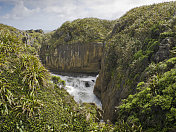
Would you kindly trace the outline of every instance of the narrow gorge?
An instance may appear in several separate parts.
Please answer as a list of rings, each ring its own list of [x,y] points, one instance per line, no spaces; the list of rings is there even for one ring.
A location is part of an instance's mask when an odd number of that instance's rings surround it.
[[[125,99],[131,94],[135,94],[137,85],[140,82],[147,82],[150,77],[148,70],[151,64],[157,65],[159,63],[175,56],[172,51],[176,47],[175,32],[175,26],[176,22],[174,8],[175,10],[175,5],[174,1],[169,3],[165,3],[149,6],[145,6],[133,9],[128,12],[123,16],[115,21],[109,21],[94,19],[79,19],[72,22],[66,22],[50,36],[50,39],[46,41],[41,49],[41,60],[46,67],[52,71],[62,72],[71,74],[78,73],[88,73],[99,74],[94,90],[95,95],[101,100],[104,113],[104,120],[110,120],[113,122],[117,121],[116,107],[120,105],[123,99]]]
[[[122,100],[127,98],[131,94],[135,94],[137,85],[140,82],[147,82],[151,75],[150,75],[148,70],[153,62],[156,65],[161,62],[175,56],[172,51],[176,47],[175,32],[175,26],[176,22],[174,8],[175,10],[175,2],[165,3],[149,6],[145,6],[133,9],[128,12],[123,16],[115,21],[111,21],[108,27],[106,26],[103,30],[107,31],[103,37],[99,39],[102,36],[98,36],[100,33],[93,29],[95,27],[89,28],[83,28],[90,24],[91,19],[87,19],[87,23],[84,23],[86,19],[80,20],[76,20],[70,23],[66,22],[63,26],[54,33],[54,45],[45,45],[45,49],[41,51],[49,56],[42,57],[43,63],[50,69],[71,73],[97,73],[100,71],[94,90],[95,95],[101,100],[104,113],[103,116],[105,120],[110,120],[113,122],[117,121],[118,113],[116,107],[122,103]],[[91,37],[94,37],[94,34],[98,35],[92,41]],[[80,36],[82,42],[78,40]],[[62,32],[63,28],[65,32]],[[77,29],[79,26],[80,30]],[[46,49],[48,49],[48,53]]]
[[[67,21],[59,28],[49,33],[45,33],[41,30],[33,30],[21,31],[12,27],[4,25],[0,25],[0,49],[1,53],[0,60],[0,85],[2,89],[0,95],[0,108],[2,117],[0,131],[8,128],[9,131],[16,129],[39,131],[106,131],[115,132],[134,131],[145,132],[165,131],[172,132],[176,131],[176,31],[176,2],[167,2],[163,3],[138,7],[131,10],[118,19],[114,20],[104,20],[96,18],[91,18],[77,19],[71,22]],[[98,104],[102,109],[97,108],[95,104]],[[23,124],[26,125],[24,129]],[[80,104],[75,102],[81,102]]]

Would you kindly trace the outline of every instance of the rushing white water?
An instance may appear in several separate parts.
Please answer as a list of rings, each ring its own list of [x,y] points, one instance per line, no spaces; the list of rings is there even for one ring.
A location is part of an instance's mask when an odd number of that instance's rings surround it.
[[[57,75],[61,77],[61,79],[65,81],[66,83],[66,89],[69,94],[73,96],[75,101],[79,103],[95,103],[97,106],[102,107],[100,100],[94,95],[93,91],[95,83],[97,77],[91,76],[83,76],[79,77],[67,76]]]

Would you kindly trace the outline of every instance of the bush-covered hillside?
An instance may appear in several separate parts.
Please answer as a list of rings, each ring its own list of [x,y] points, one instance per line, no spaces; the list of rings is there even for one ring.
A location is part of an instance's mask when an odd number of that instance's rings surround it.
[[[85,18],[83,19],[78,19],[71,22],[68,21],[66,22],[59,28],[53,33],[52,37],[49,42],[49,44],[55,45],[64,44],[81,43],[99,42],[103,42],[103,41],[107,35],[112,29],[114,25],[114,21],[104,20],[99,19],[95,18]]]
[[[95,121],[99,120],[98,115],[97,117],[98,111],[96,107],[92,105],[86,104],[81,106],[75,103],[73,99],[64,89],[64,82],[60,78],[55,76],[51,77],[50,73],[44,68],[37,56],[36,52],[34,52],[34,48],[29,45],[25,44],[22,40],[23,36],[19,33],[13,27],[13,31],[9,30],[12,28],[1,24],[0,37],[0,102],[0,131],[6,132],[13,131],[21,131],[19,132],[28,131],[42,131],[40,132],[49,131],[91,131],[102,130],[108,131],[112,128],[104,126],[104,124],[100,125]]]
[[[111,119],[114,123],[118,120],[122,121],[123,120],[134,125],[135,121],[146,130],[152,128],[157,131],[166,130],[175,126],[175,116],[174,112],[175,106],[175,78],[175,63],[169,68],[166,67],[165,60],[167,61],[170,58],[175,59],[176,55],[175,53],[176,43],[176,2],[169,2],[134,8],[128,12],[118,20],[112,32],[108,37],[106,41],[106,46],[104,56],[102,63],[102,68],[94,91],[101,99],[103,105],[104,115],[105,119]],[[149,75],[147,69],[153,65],[165,68],[164,70],[161,68],[163,75],[161,75],[159,69],[155,69],[155,74]],[[144,82],[145,86],[138,90],[137,85],[140,81]],[[122,105],[121,104],[123,99],[127,98]],[[118,106],[118,110],[114,111],[116,106]],[[168,93],[169,88],[171,91]],[[170,63],[168,63],[168,67],[169,67]]]
[[[25,30],[27,31],[23,30],[23,31],[17,29],[13,27],[2,24],[0,24],[0,29],[1,31],[6,30],[10,31],[10,33],[16,34],[17,37],[20,38],[21,41],[28,46],[29,44],[31,47],[31,51],[32,49],[34,53],[35,51],[35,54],[38,54],[39,50],[40,52],[41,45],[43,41],[44,34],[43,34],[42,30]]]
[[[121,104],[118,108],[117,106],[117,111],[118,119],[127,121],[128,123],[137,125],[141,125],[143,128],[143,130],[154,131],[175,131],[176,129],[176,99],[175,101],[176,93],[176,57],[174,57],[170,59],[159,63],[158,64],[152,63],[149,66],[145,71],[146,73],[149,77],[146,82],[139,82],[136,89],[138,91],[133,95],[129,95],[127,99],[123,100],[123,104]]]
[[[32,54],[34,54],[33,49],[29,45],[23,44],[20,38],[20,34],[15,33],[10,31],[6,27],[5,29],[1,29],[0,34],[0,62],[1,67],[0,68],[0,96],[1,122],[0,131],[8,131],[17,130],[20,123],[21,122],[28,124],[27,121],[30,117],[34,117],[39,114],[39,110],[42,105],[40,101],[36,98],[37,91],[46,84],[45,82],[49,74],[45,68],[42,65],[37,57]],[[22,124],[20,124],[24,127],[28,127]],[[19,35],[18,38],[15,36]]]

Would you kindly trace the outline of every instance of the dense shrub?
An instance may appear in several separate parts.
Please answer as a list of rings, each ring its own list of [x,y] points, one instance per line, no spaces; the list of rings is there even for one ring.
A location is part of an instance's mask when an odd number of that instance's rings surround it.
[[[175,81],[176,83],[176,76],[175,61],[175,57],[164,62],[157,64],[154,66],[148,66],[151,67],[147,69],[148,74],[151,76],[146,83],[142,82],[138,83],[137,89],[137,93],[133,95],[129,95],[128,98],[123,100],[123,104],[117,107],[118,118],[124,120],[129,124],[142,125],[143,129],[145,130],[162,131],[171,130],[175,130],[174,126],[176,126],[176,118],[175,114],[176,104],[175,100],[176,86]],[[172,67],[169,66],[172,64]]]

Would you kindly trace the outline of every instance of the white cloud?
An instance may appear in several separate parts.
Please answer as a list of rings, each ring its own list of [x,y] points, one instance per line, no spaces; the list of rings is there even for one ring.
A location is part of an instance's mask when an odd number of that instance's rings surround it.
[[[170,0],[0,0],[1,3],[2,1],[7,3],[14,4],[14,8],[10,11],[10,13],[4,15],[2,20],[2,17],[0,17],[0,20],[6,22],[6,24],[10,23],[11,25],[16,24],[13,26],[15,26],[20,29],[25,27],[30,29],[35,27],[44,28],[55,29],[59,27],[60,25],[66,21],[71,21],[78,18],[92,17],[96,17],[104,19],[116,19],[123,15],[124,13],[133,8],[139,6],[149,4],[157,3],[167,1],[172,1]],[[4,21],[7,20],[9,21]]]
[[[61,13],[62,11],[60,10],[62,9],[57,6],[50,6],[48,7],[47,7],[43,10],[47,13]]]
[[[72,3],[67,3],[69,4],[59,5],[54,5],[48,6],[43,9],[43,11],[47,13],[51,13],[56,14],[54,13],[58,14],[62,14],[69,15],[71,13],[75,13],[72,11],[76,10],[77,7],[75,7],[77,6]]]
[[[11,12],[3,16],[3,18],[8,19],[19,19],[30,16],[37,12],[39,12],[40,9],[39,8],[33,9],[31,9],[31,10],[24,6],[24,2],[21,0],[20,0],[16,2],[14,7],[11,11]]]

